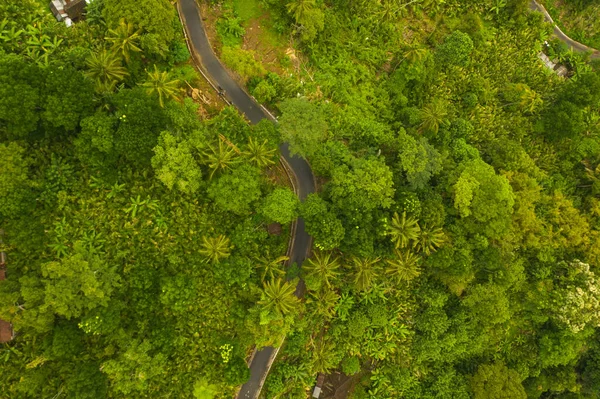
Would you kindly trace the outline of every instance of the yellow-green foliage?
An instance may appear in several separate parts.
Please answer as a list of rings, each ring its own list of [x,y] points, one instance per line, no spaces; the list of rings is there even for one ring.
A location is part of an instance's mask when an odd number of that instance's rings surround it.
[[[252,77],[266,75],[266,71],[263,65],[255,59],[255,53],[250,50],[245,50],[235,47],[224,46],[222,50],[221,57],[222,61],[230,68],[234,71],[238,73],[243,80],[247,80]]]

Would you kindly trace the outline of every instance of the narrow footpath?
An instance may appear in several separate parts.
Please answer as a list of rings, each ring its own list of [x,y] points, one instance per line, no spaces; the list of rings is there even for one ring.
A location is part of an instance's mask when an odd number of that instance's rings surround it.
[[[205,74],[212,84],[224,91],[225,96],[253,125],[264,119],[273,119],[233,79],[214,53],[209,43],[196,0],[180,0],[178,4],[180,16],[187,35],[188,44],[194,54],[197,65]],[[267,347],[255,353],[250,366],[250,380],[243,385],[238,395],[239,399],[255,399],[259,396],[262,386],[279,348]],[[300,199],[304,200],[306,196],[315,191],[314,178],[310,166],[304,159],[290,155],[288,144],[281,144],[280,151],[282,156],[289,166],[296,179],[296,191]],[[288,252],[290,259],[290,263],[301,265],[308,255],[312,244],[311,239],[305,229],[305,224],[302,218],[297,219],[292,240],[292,247]]]
[[[583,44],[576,41],[567,36],[556,24],[550,15],[545,8],[535,0],[531,0],[529,8],[534,11],[538,11],[542,13],[546,21],[551,23],[553,26],[554,34],[557,38],[568,46],[572,49],[577,52],[591,52],[590,59],[600,59],[600,51],[596,49],[588,47]]]

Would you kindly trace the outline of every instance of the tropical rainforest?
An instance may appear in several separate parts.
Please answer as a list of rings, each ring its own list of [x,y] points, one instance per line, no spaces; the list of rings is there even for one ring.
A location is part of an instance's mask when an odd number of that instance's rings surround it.
[[[175,3],[168,0],[92,0],[83,19],[68,27],[54,18],[45,0],[4,0],[0,5],[0,228],[4,231],[0,248],[7,256],[6,280],[0,282],[0,318],[12,323],[16,338],[0,346],[0,398],[232,398],[249,376],[247,362],[254,347],[282,346],[260,394],[265,398],[308,398],[319,374],[325,375],[325,397],[342,394],[353,399],[436,398],[600,398],[600,157],[600,64],[552,39],[552,27],[523,0],[213,0],[201,3],[216,53],[254,97],[279,117],[277,125],[266,120],[254,125],[220,99],[193,66]],[[301,202],[296,196],[289,171],[279,160],[279,143],[289,142],[291,152],[310,161],[318,189]],[[296,218],[301,217],[313,239],[312,256],[301,264],[290,264],[286,255]],[[539,59],[542,51],[568,69],[567,77],[559,76]],[[293,295],[300,283],[304,296]]]

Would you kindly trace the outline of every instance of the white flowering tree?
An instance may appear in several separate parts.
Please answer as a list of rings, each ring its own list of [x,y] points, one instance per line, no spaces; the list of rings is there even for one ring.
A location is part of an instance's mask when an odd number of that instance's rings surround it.
[[[563,267],[565,270],[565,274],[559,278],[555,289],[553,293],[553,299],[555,312],[554,319],[560,324],[564,325],[574,333],[580,332],[587,326],[597,327],[600,326],[600,281],[590,269],[590,265],[575,259],[574,261],[569,263],[563,262]]]

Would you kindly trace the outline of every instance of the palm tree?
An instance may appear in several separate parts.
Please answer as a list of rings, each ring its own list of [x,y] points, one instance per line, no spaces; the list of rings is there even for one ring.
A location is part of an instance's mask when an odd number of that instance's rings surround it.
[[[203,236],[202,239],[203,240],[202,247],[198,252],[205,257],[207,261],[209,261],[214,264],[218,263],[221,259],[227,258],[230,254],[231,247],[229,238],[223,235],[220,235],[216,237],[209,237]]]
[[[445,235],[442,228],[436,227],[428,227],[426,224],[421,230],[418,239],[414,245],[417,250],[422,252],[428,255],[435,251],[439,247],[446,241]]]
[[[311,339],[312,352],[311,366],[312,370],[317,373],[327,373],[336,367],[337,363],[335,354],[335,349],[334,345],[330,340],[326,340],[322,335],[321,339],[315,342],[315,341]]]
[[[332,318],[335,314],[335,307],[340,297],[334,290],[325,288],[315,292],[311,292],[307,300],[307,304],[311,304],[311,308],[315,314],[323,316],[327,318]]]
[[[411,45],[406,48],[403,55],[404,59],[405,59],[412,63],[419,61],[422,61],[428,53],[429,51],[427,48],[421,47],[418,45]]]
[[[381,259],[379,257],[375,258],[364,258],[353,257],[352,260],[355,269],[354,274],[354,283],[357,289],[361,291],[365,291],[370,288],[374,280],[378,274],[378,267]]]
[[[526,112],[532,114],[537,109],[543,105],[543,100],[539,94],[533,90],[526,86],[525,86],[523,90],[520,95],[520,99],[519,106]]]
[[[396,211],[393,216],[391,225],[388,230],[388,235],[391,236],[396,248],[404,248],[408,246],[410,242],[416,240],[419,235],[420,228],[416,219],[412,217],[407,217],[404,211],[401,218]]]
[[[281,264],[290,258],[286,256],[281,256],[273,259],[267,255],[266,257],[256,258],[259,266],[257,266],[263,270],[261,277],[261,281],[265,281],[265,279],[268,275],[271,281],[275,279],[275,276],[282,277],[286,273],[281,269]]]
[[[158,94],[160,106],[164,108],[164,98],[169,98],[177,100],[180,92],[179,85],[180,85],[180,81],[176,79],[170,80],[168,72],[164,71],[160,72],[155,64],[153,72],[148,72],[148,80],[141,85],[147,88],[147,93],[151,95],[156,92]]]
[[[90,57],[86,60],[86,64],[89,70],[84,74],[95,81],[98,91],[105,92],[112,91],[117,83],[123,80],[128,74],[125,68],[121,64],[121,62],[115,54],[105,50],[96,53],[92,53]]]
[[[281,317],[291,313],[299,303],[298,298],[294,295],[295,288],[290,282],[285,282],[281,279],[277,279],[264,284],[264,286],[260,301],[258,302],[263,308],[269,314]]]
[[[313,258],[308,259],[307,264],[302,266],[307,273],[307,277],[314,278],[320,283],[324,283],[329,288],[331,288],[331,280],[334,280],[339,274],[336,270],[340,268],[340,263],[338,257],[332,257],[332,252],[326,252],[316,251]]]
[[[377,14],[380,20],[387,22],[390,22],[398,19],[398,17],[402,16],[404,11],[409,4],[400,5],[397,0],[382,0],[380,5],[381,9]]]
[[[117,29],[109,29],[109,35],[105,38],[107,41],[112,42],[112,49],[115,50],[120,51],[126,62],[129,63],[130,59],[130,52],[139,52],[143,51],[136,45],[139,41],[140,32],[135,30],[133,23],[128,23],[122,18]]]
[[[234,149],[226,145],[220,140],[216,149],[214,145],[209,145],[208,151],[204,151],[203,154],[205,157],[211,172],[208,179],[212,179],[215,173],[220,170],[230,169],[232,164],[239,162],[239,159],[236,159],[236,155]]]
[[[297,23],[301,25],[304,23],[305,19],[316,6],[316,0],[293,0],[287,4],[287,11],[291,14],[293,14],[294,18]]]
[[[435,100],[427,105],[421,110],[421,114],[422,122],[420,128],[421,131],[430,130],[437,134],[440,126],[443,122],[447,114],[446,107],[440,100]]]
[[[250,137],[248,143],[247,150],[242,153],[246,155],[249,161],[260,168],[262,168],[275,163],[272,158],[273,158],[276,151],[268,148],[268,141],[265,139],[262,144]]]
[[[395,249],[395,258],[386,260],[388,266],[386,269],[386,274],[395,279],[398,283],[405,282],[409,282],[420,275],[420,271],[419,267],[420,257],[409,250],[401,252]]]

